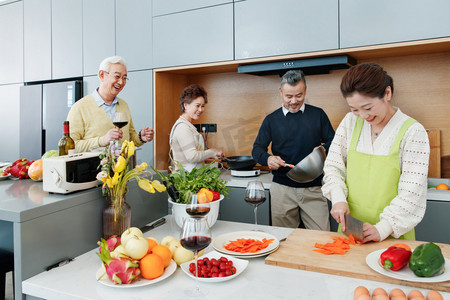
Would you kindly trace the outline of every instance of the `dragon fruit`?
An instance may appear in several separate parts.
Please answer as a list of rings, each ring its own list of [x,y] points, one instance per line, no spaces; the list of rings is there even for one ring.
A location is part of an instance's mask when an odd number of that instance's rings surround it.
[[[109,246],[107,241],[102,238],[100,244],[101,248],[100,253],[96,253],[100,258],[104,264],[107,276],[116,284],[129,284],[136,280],[140,274],[139,264],[139,260],[133,260],[127,257],[120,257],[112,258],[110,253]]]
[[[119,237],[115,235],[114,235],[110,237],[105,241],[107,242],[109,251],[111,252],[115,250],[115,248],[121,244],[121,237]]]

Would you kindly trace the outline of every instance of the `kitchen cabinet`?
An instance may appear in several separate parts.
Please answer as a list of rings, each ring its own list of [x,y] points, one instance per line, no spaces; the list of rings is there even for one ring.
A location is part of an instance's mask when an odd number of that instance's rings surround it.
[[[131,112],[134,126],[137,132],[146,126],[153,127],[153,94],[152,89],[153,75],[151,70],[139,71],[128,72],[128,77],[129,79],[125,87],[119,95],[119,97],[124,99],[127,102]],[[137,159],[137,163],[145,162],[149,165],[153,165],[153,142],[143,144],[136,153]]]
[[[60,0],[52,2],[52,79],[68,78],[73,77],[80,77],[83,73],[83,41],[82,32],[83,28],[82,21],[82,0]],[[96,22],[105,22],[100,17]]]
[[[127,64],[128,71],[148,69],[152,68],[152,26],[151,1],[143,0],[136,0],[132,1],[126,0],[116,0],[116,54],[123,57]]]
[[[23,84],[13,84],[11,85],[0,85],[0,106],[5,113],[2,114],[2,124],[7,124],[7,126],[3,126],[3,130],[0,131],[0,138],[2,146],[0,149],[0,161],[5,162],[9,161],[12,162],[19,158],[19,146],[20,142],[19,138],[20,134],[20,87]]]
[[[399,0],[395,1],[385,0],[371,0],[367,1],[351,0],[339,1],[340,31],[340,48],[390,43],[434,38],[447,37],[450,35],[450,20],[448,17],[450,10],[450,2],[446,0],[435,0],[430,2],[426,2],[418,0]]]
[[[98,68],[102,60],[107,57],[115,55],[115,10],[115,0],[99,0],[93,1],[87,0],[83,0],[82,6],[83,10],[83,44],[83,75],[93,75],[97,74]]]
[[[189,11],[174,14],[159,16],[153,18],[153,62],[155,67],[164,67],[230,60],[233,60],[233,4],[227,4],[216,6]]]
[[[253,206],[244,201],[245,194],[246,188],[231,187],[231,191],[226,199],[222,200],[219,215],[220,220],[248,223],[254,224],[254,213]],[[266,189],[266,201],[259,205],[257,211],[258,220],[258,224],[265,225],[271,225],[270,212],[270,194],[268,189]]]
[[[152,5],[153,5],[152,10],[152,15],[155,16],[174,13],[183,11],[192,10],[200,8],[213,6],[222,4],[227,3],[233,3],[233,1],[227,0],[193,0],[189,1],[181,0],[173,0],[169,1],[165,0],[153,0]]]
[[[48,80],[52,78],[52,74],[51,63],[52,59],[51,38],[51,0],[23,0],[24,28],[24,81],[27,82],[44,80]]]
[[[317,1],[313,0],[298,1],[294,0],[284,0],[280,1],[270,0],[248,0],[235,3],[235,59],[240,59],[279,55],[334,49],[338,49],[338,0]]]
[[[6,84],[19,83],[23,82],[23,1],[15,2],[3,5],[0,5],[0,64],[1,68],[0,75],[0,84]]]

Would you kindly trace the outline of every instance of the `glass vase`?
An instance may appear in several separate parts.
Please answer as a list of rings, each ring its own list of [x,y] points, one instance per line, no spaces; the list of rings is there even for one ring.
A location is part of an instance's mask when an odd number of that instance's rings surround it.
[[[131,209],[130,205],[126,201],[125,196],[122,196],[122,199],[115,199],[114,197],[108,196],[107,199],[108,200],[107,204],[103,210],[102,215],[102,221],[103,225],[102,230],[102,234],[103,238],[108,239],[111,235],[116,235],[120,237],[123,232],[131,226]]]

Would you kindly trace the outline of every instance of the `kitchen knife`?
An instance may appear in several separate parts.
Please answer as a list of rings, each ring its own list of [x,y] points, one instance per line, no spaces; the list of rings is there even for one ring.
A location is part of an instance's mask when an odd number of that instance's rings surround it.
[[[144,233],[159,226],[164,224],[166,221],[166,219],[164,218],[162,218],[158,220],[149,225],[146,225],[140,228],[140,230]]]
[[[347,236],[351,234],[354,236],[355,240],[363,242],[363,222],[347,214],[345,214],[345,219],[346,231],[344,232]]]

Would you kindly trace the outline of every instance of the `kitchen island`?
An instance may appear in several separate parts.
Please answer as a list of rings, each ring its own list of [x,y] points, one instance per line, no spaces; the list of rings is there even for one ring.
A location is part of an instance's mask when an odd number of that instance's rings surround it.
[[[400,288],[406,293],[416,288],[387,283],[288,268],[274,266],[265,264],[265,257],[249,259],[249,266],[237,277],[228,281],[216,283],[208,283],[200,282],[200,288],[207,293],[205,299],[306,299],[310,300],[335,299],[353,299],[353,292],[356,287],[362,285],[371,290],[380,287],[388,291],[394,288]],[[169,277],[159,282],[145,286],[133,288],[112,287],[106,286],[96,281],[96,273],[102,263],[95,253],[99,249],[95,248],[90,251],[75,258],[73,262],[50,271],[44,272],[26,280],[22,284],[24,292],[28,299],[97,299],[189,299],[185,294],[185,289],[193,289],[195,285],[194,279],[190,278],[179,268]],[[234,222],[218,221],[212,228],[212,238],[225,233],[253,229],[253,225]],[[180,229],[175,225],[170,216],[166,216],[167,223],[148,232],[144,233],[145,237],[154,237],[160,240],[166,235],[179,236]],[[260,229],[275,236],[279,239],[286,237],[291,233],[292,229],[259,225]],[[445,299],[450,299],[450,293],[441,292]],[[429,290],[417,289],[426,294]],[[210,245],[205,252],[213,250]]]
[[[23,299],[21,282],[26,279],[44,271],[47,267],[64,259],[75,257],[92,249],[101,236],[102,232],[102,211],[107,201],[102,196],[100,187],[93,188],[64,195],[44,192],[42,188],[42,182],[35,182],[30,179],[20,180],[12,180],[8,179],[0,181],[0,248],[7,251],[14,252],[14,263],[15,299]],[[128,183],[129,191],[126,197],[132,209],[132,225],[140,227],[162,216],[167,214],[167,193],[150,194],[140,189],[135,180]]]

